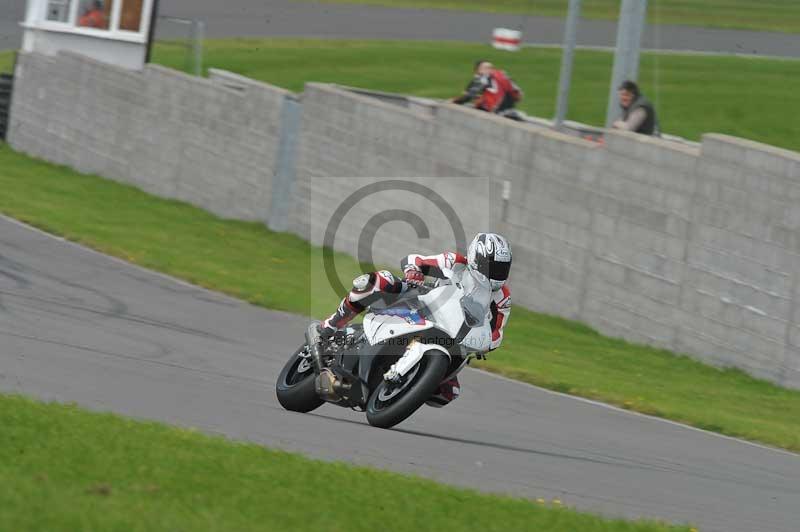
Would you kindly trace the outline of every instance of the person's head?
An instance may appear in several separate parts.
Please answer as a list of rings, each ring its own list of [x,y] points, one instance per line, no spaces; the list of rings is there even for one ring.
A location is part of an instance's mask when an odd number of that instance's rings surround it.
[[[474,65],[474,73],[480,76],[487,75],[492,72],[493,66],[489,61],[483,60],[477,60]]]
[[[622,82],[618,89],[618,94],[620,105],[626,109],[640,96],[640,90],[637,84],[631,80],[627,80]]]
[[[493,290],[499,290],[505,283],[509,276],[512,259],[511,249],[507,240],[499,234],[493,233],[478,233],[469,246],[467,256],[467,262],[469,268],[482,274],[488,278]]]
[[[95,11],[103,11],[103,2],[100,0],[93,0],[87,4],[84,10],[84,13],[89,13]]]

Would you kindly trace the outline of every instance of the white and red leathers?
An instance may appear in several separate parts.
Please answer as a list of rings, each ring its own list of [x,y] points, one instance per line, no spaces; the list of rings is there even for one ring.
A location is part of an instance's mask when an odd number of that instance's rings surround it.
[[[384,270],[362,275],[353,281],[353,288],[343,299],[336,312],[323,322],[323,329],[333,330],[342,328],[371,304],[381,299],[384,294],[395,294],[402,293],[408,289],[410,284],[404,280],[399,279],[389,272]],[[467,260],[461,253],[445,252],[437,255],[427,256],[413,254],[409,255],[400,262],[407,279],[416,279],[418,275],[442,278],[450,278],[456,264],[467,265]],[[504,329],[508,321],[511,309],[510,290],[506,283],[492,292],[491,315],[492,338],[490,350],[498,348],[502,342]],[[441,384],[439,390],[428,403],[432,406],[443,406],[457,397],[459,393],[459,385],[456,377]]]
[[[466,258],[461,254],[450,252],[446,252],[437,255],[427,256],[411,254],[400,262],[404,272],[411,268],[421,271],[423,275],[441,278],[450,278],[455,264],[467,264]],[[504,328],[509,317],[511,308],[510,291],[506,283],[499,289],[492,292],[491,313],[492,339],[491,350],[498,348],[502,341]]]

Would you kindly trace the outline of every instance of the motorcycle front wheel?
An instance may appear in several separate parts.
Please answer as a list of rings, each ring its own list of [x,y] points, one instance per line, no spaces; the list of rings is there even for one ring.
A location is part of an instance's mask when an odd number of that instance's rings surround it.
[[[391,383],[384,380],[374,389],[370,396],[366,410],[367,421],[372,425],[381,428],[389,428],[405,420],[424,404],[427,399],[434,393],[445,376],[450,364],[449,358],[438,350],[429,350],[423,356],[419,363],[415,366],[403,377],[399,383]]]
[[[276,383],[276,393],[279,403],[287,410],[304,413],[309,412],[321,406],[324,402],[317,394],[315,390],[315,374],[310,357],[307,351],[307,346],[303,345],[293,354],[280,373]]]

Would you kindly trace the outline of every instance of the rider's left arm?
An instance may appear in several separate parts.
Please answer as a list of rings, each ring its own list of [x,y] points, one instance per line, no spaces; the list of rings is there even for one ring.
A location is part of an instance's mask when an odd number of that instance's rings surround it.
[[[409,268],[413,268],[420,271],[424,274],[442,278],[444,270],[452,270],[455,264],[466,264],[466,258],[462,255],[452,252],[445,252],[437,255],[426,256],[415,254],[408,255],[401,262],[401,268],[404,272]]]

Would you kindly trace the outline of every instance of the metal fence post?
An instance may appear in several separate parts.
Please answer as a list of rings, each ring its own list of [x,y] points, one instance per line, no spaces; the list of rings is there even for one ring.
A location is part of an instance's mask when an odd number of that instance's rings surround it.
[[[629,79],[635,81],[638,77],[639,61],[641,41],[647,9],[647,0],[622,0],[618,25],[616,48],[608,102],[605,126],[610,127],[620,114],[617,98],[617,89],[623,80]]]
[[[558,98],[554,125],[556,129],[560,129],[567,115],[572,72],[572,68],[577,37],[577,28],[579,19],[581,0],[570,0],[568,16],[566,22],[560,76]]]
[[[278,232],[287,231],[289,224],[289,216],[296,171],[295,166],[299,136],[299,131],[302,106],[295,96],[285,96],[281,116],[281,125],[276,168],[271,187],[271,203],[267,225],[270,230]]]
[[[203,44],[205,32],[205,22],[200,20],[193,20],[192,29],[193,36],[192,41],[192,46],[194,61],[194,74],[197,76],[202,76],[203,72]]]

